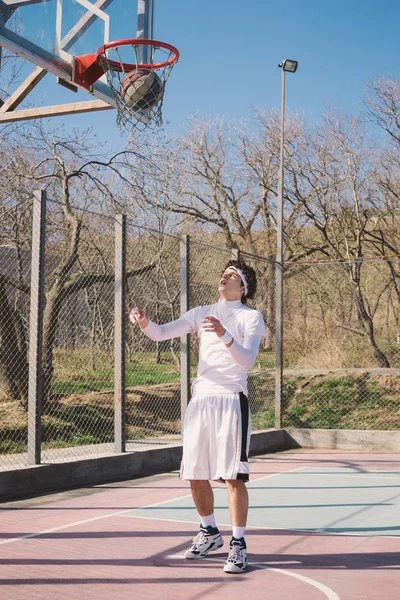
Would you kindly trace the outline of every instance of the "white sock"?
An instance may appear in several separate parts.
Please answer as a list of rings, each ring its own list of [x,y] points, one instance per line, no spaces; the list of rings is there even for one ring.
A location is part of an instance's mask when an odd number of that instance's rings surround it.
[[[204,516],[200,516],[200,518],[202,526],[206,527],[210,526],[214,528],[216,527],[216,523],[214,513],[210,514],[212,515]]]
[[[244,525],[244,527],[232,526],[232,535],[235,539],[239,539],[243,537],[244,537],[245,532],[246,528]]]

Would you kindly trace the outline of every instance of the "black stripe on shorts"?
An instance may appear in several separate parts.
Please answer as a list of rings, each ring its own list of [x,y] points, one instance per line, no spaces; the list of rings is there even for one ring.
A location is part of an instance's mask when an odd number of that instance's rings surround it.
[[[244,393],[241,391],[239,395],[240,399],[241,421],[242,430],[241,434],[241,449],[240,462],[248,462],[247,449],[247,440],[249,424],[249,413],[248,400]]]

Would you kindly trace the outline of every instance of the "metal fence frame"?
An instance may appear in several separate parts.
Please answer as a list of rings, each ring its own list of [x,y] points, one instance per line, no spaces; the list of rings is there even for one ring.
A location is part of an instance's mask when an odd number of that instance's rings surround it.
[[[27,465],[33,465],[42,463],[42,426],[41,421],[43,386],[42,356],[43,352],[43,322],[45,293],[44,286],[44,265],[46,250],[46,208],[48,200],[44,191],[34,192],[32,238],[36,242],[32,244],[31,265],[30,325],[29,338],[29,379],[28,402],[28,442]],[[114,453],[126,453],[126,368],[127,290],[127,215],[120,214],[113,217],[115,225],[114,341]],[[275,260],[250,254],[246,252],[242,256],[248,260],[268,262],[275,266],[276,284],[275,309],[275,367],[270,374],[275,378],[274,398],[275,428],[280,429],[282,425],[283,363],[284,358],[283,337],[284,264],[278,264]],[[179,245],[180,267],[180,309],[181,315],[190,308],[190,266],[191,246],[195,244],[229,254],[227,250],[209,244],[191,240],[187,234],[180,237],[170,235]],[[186,335],[180,341],[180,415],[183,420],[190,395],[190,336]],[[238,259],[239,251],[235,249],[230,252],[231,259]]]

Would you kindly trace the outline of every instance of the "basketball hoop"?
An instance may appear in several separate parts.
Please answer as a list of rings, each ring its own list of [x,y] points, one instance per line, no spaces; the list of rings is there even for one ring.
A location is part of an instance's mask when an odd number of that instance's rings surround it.
[[[135,129],[141,130],[150,126],[161,126],[163,122],[162,117],[162,106],[166,83],[173,67],[179,59],[179,51],[174,47],[165,43],[149,39],[137,38],[110,42],[101,46],[97,52],[96,61],[103,69],[109,85],[116,102],[118,114],[117,122],[120,127],[130,130]]]

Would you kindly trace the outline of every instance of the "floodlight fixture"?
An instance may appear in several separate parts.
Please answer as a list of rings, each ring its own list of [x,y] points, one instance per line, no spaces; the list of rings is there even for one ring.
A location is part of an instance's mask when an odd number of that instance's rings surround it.
[[[291,60],[286,58],[283,62],[278,65],[278,66],[284,70],[284,71],[293,73],[296,72],[298,65],[298,61]]]

